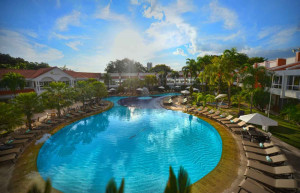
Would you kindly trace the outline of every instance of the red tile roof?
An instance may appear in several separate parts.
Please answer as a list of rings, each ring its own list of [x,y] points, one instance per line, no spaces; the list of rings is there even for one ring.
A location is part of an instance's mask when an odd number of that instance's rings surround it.
[[[101,73],[95,73],[81,72],[77,72],[68,70],[64,70],[64,72],[75,78],[94,78],[98,79],[101,78]]]
[[[18,73],[22,75],[26,78],[35,78],[57,67],[50,67],[48,68],[43,68],[36,70],[31,70],[15,69],[0,69],[0,77],[1,79],[3,75],[9,72],[13,72]]]
[[[2,90],[1,92],[0,90],[0,94],[1,96],[10,95],[14,94],[12,91],[8,90]],[[20,90],[16,90],[16,94],[20,93],[35,92],[34,89],[24,89]]]

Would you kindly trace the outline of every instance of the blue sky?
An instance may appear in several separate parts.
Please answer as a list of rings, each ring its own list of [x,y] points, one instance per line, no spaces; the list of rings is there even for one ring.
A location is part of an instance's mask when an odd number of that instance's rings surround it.
[[[290,49],[300,47],[300,17],[299,10],[300,0],[264,0],[260,1],[254,0],[193,0],[161,1],[153,0],[38,0],[0,0],[0,52],[16,57],[21,57],[29,61],[40,62],[46,62],[53,66],[66,66],[74,70],[90,72],[103,72],[106,65],[109,61],[127,57],[145,64],[151,61],[154,65],[164,63],[179,71],[185,64],[186,58],[194,58],[208,54],[221,54],[223,50],[235,47],[240,51],[251,56],[260,56],[272,59],[280,57],[290,57],[294,56]]]

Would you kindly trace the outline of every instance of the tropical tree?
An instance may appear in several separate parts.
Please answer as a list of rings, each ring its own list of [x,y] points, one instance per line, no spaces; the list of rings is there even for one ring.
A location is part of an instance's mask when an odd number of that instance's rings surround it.
[[[12,131],[15,128],[23,123],[23,117],[21,111],[12,104],[8,103],[0,102],[0,131],[6,130],[8,132]]]
[[[185,67],[182,67],[182,70],[184,78],[184,85],[186,85],[186,79],[188,78],[189,72],[189,68],[187,66],[183,66]]]
[[[51,109],[55,108],[57,111],[59,118],[61,115],[61,110],[65,107],[66,107],[70,106],[73,102],[74,98],[73,99],[74,94],[73,89],[69,88],[69,86],[62,82],[51,82],[48,87],[45,87],[46,91],[41,94],[45,106]]]
[[[262,89],[266,87],[267,86],[269,86],[271,81],[270,76],[268,72],[265,67],[259,66],[261,67],[254,68],[252,65],[246,64],[243,69],[241,73],[243,87],[250,99],[250,113],[252,113],[253,105],[253,97],[257,87],[263,88]]]
[[[36,183],[33,184],[27,192],[28,193],[51,193],[52,187],[50,179],[47,179],[46,183],[45,181],[45,187],[43,192],[41,189],[38,188],[38,187]]]
[[[262,111],[263,111],[266,106],[268,105],[269,101],[269,96],[270,96],[269,92],[268,92],[263,89],[259,87],[257,89],[256,87],[253,97],[253,105],[255,106]]]
[[[155,66],[149,71],[154,72],[159,74],[160,84],[165,86],[166,84],[166,77],[169,71],[170,72],[173,70],[170,67],[164,64],[160,64]]]
[[[110,73],[105,73],[104,76],[104,82],[107,86],[108,89],[109,87],[109,83],[110,83],[112,79],[110,75],[108,74]]]
[[[18,89],[22,89],[24,88],[26,83],[25,80],[24,76],[20,75],[22,74],[11,72],[4,74],[2,78],[1,83],[3,86],[7,87],[12,91],[15,96],[16,94],[16,90]]]
[[[109,193],[124,193],[125,183],[124,177],[123,180],[122,178],[121,184],[118,190],[117,185],[113,177],[108,183],[106,187],[106,191],[104,192]]]
[[[151,86],[153,89],[154,85],[156,85],[158,81],[157,80],[156,76],[154,75],[146,75],[145,78],[145,83],[149,88]]]
[[[93,82],[92,81],[92,85],[94,92],[94,96],[96,97],[97,101],[98,104],[104,96],[105,98],[108,94],[107,90],[104,84],[104,83],[97,81]]]
[[[190,180],[187,173],[182,166],[180,168],[178,172],[178,178],[176,178],[176,177],[171,166],[170,165],[169,172],[169,178],[164,193],[190,193],[191,191],[190,184]]]
[[[75,88],[76,98],[77,100],[82,102],[83,108],[85,108],[85,101],[92,98],[94,92],[92,84],[86,81],[77,81],[76,86],[75,84]]]
[[[13,104],[16,106],[14,107],[18,109],[24,114],[25,114],[29,129],[32,129],[31,125],[32,121],[32,115],[33,117],[34,113],[38,113],[43,112],[44,108],[41,98],[34,92],[30,92],[28,93],[21,93],[18,95],[16,97],[13,101]]]
[[[238,106],[238,112],[240,112],[240,107],[243,100],[244,102],[246,95],[246,94],[244,90],[243,90],[239,92],[238,92],[234,95],[233,96],[233,102],[237,104]]]

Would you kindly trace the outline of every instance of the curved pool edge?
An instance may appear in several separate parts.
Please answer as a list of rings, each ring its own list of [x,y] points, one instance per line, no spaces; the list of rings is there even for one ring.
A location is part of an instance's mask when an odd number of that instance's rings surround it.
[[[204,116],[191,114],[185,111],[181,108],[172,108],[169,106],[164,106],[162,102],[161,105],[166,109],[171,110],[180,111],[184,113],[190,114],[203,120],[212,125],[219,134],[222,140],[222,153],[221,158],[219,162],[215,168],[205,176],[196,182],[191,185],[192,193],[208,193],[206,192],[214,193],[218,193],[223,192],[231,187],[231,186],[239,177],[238,173],[240,168],[241,159],[239,147],[237,142],[232,133],[227,130],[224,126],[217,122]]]
[[[21,155],[17,160],[12,169],[13,169],[11,177],[9,180],[7,190],[11,193],[17,193],[26,192],[33,183],[36,183],[40,188],[44,188],[45,181],[42,177],[38,171],[37,164],[37,160],[39,152],[41,148],[45,142],[35,145],[35,141],[38,139],[35,139],[26,147],[24,151]],[[115,105],[110,101],[106,101],[109,105],[105,109],[87,114],[81,117],[75,118],[59,125],[53,128],[49,133],[52,135],[54,134],[66,126],[84,118],[92,116],[98,114],[102,113],[111,109]],[[59,193],[62,192],[52,187],[52,193]]]

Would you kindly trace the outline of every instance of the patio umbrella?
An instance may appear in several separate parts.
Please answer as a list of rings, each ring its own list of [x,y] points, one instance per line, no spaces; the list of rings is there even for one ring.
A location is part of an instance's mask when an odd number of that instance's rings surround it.
[[[186,89],[190,89],[190,87],[186,87]]]
[[[143,89],[142,88],[138,88],[135,90],[139,91],[143,91]]]
[[[115,91],[117,89],[112,88],[110,89],[108,90],[110,91]]]
[[[180,92],[183,94],[187,94],[191,93],[187,90],[184,90]]]
[[[179,85],[175,86],[175,88],[181,88],[181,86],[177,86]]]
[[[248,123],[250,123],[259,125],[263,126],[263,130],[268,131],[268,127],[271,126],[277,126],[278,124],[278,122],[271,119],[265,116],[258,113],[254,113],[252,114],[244,115],[239,117],[239,119]]]
[[[161,89],[165,89],[165,87],[161,86],[157,88]]]
[[[217,99],[223,98],[227,96],[227,94],[219,94],[219,95],[214,98]]]
[[[193,88],[193,91],[199,91],[199,89],[195,88]]]

